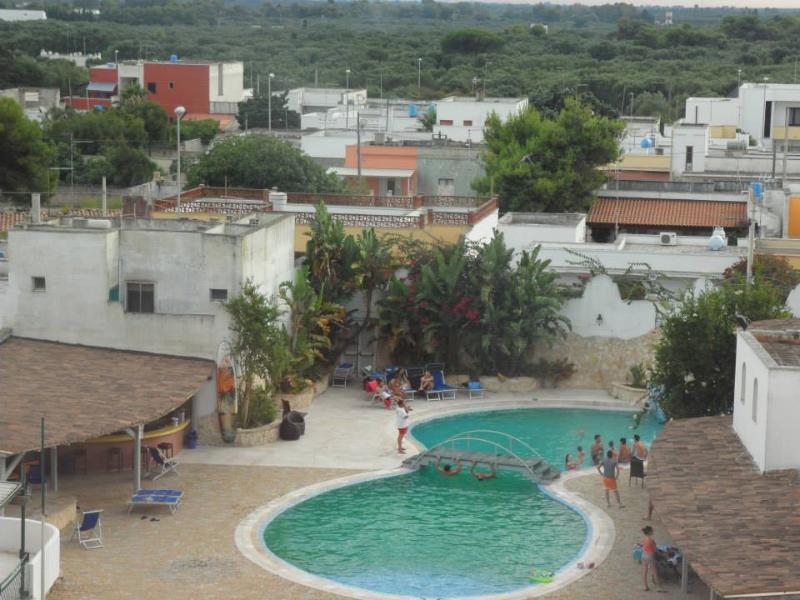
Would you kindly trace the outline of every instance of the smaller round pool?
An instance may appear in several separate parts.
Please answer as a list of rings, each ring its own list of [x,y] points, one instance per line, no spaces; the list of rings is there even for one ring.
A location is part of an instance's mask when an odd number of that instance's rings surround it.
[[[380,592],[432,598],[497,594],[528,586],[532,568],[556,570],[574,558],[583,545],[588,530],[581,516],[565,505],[549,498],[529,481],[507,472],[494,480],[480,482],[467,473],[446,477],[427,467],[417,472],[365,482],[320,494],[285,511],[266,527],[263,538],[271,551],[294,566],[341,583]]]

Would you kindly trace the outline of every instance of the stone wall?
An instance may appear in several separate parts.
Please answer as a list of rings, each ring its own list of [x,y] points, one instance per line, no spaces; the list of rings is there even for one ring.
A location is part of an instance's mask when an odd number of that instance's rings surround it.
[[[654,349],[659,337],[659,331],[655,330],[641,336],[625,340],[613,338],[591,337],[581,337],[571,333],[566,339],[556,341],[550,349],[538,353],[538,357],[550,360],[565,358],[575,364],[575,370],[573,376],[558,385],[563,388],[594,388],[611,389],[612,383],[623,383],[628,380],[630,367],[638,363],[652,366],[654,362]]]

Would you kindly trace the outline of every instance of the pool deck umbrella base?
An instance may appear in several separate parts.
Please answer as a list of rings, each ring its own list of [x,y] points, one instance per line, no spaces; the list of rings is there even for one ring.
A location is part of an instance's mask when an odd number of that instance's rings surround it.
[[[50,462],[54,466],[49,478],[54,490],[58,487],[57,447],[125,430],[134,441],[134,492],[141,487],[141,460],[140,451],[144,425],[164,416],[190,399],[213,375],[214,364],[210,360],[169,356],[10,337],[0,344],[0,379],[3,383],[4,404],[0,421],[0,481],[5,481],[28,453],[40,449],[40,420],[45,416],[47,424],[44,446],[51,451]]]

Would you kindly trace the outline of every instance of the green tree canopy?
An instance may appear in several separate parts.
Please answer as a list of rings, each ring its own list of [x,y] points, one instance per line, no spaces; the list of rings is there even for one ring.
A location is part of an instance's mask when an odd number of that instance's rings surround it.
[[[678,418],[712,415],[730,411],[733,402],[735,374],[737,313],[751,320],[774,319],[788,316],[778,288],[763,280],[757,279],[748,289],[738,280],[727,281],[718,288],[706,291],[696,297],[688,295],[677,311],[666,318],[661,329],[662,334],[656,349],[656,363],[652,381],[663,386],[662,405],[669,415]]]
[[[50,191],[48,167],[52,158],[51,147],[44,141],[38,124],[26,118],[20,106],[12,98],[0,98],[0,191]]]
[[[263,94],[239,103],[239,109],[236,119],[242,129],[259,128],[269,128],[270,103],[267,95]],[[297,112],[288,110],[288,92],[283,92],[279,94],[273,94],[271,105],[272,115],[272,128],[277,129],[300,129],[300,116]]]
[[[213,186],[235,186],[257,188],[267,188],[276,187],[281,190],[311,192],[333,192],[342,190],[340,182],[332,175],[327,174],[324,168],[316,164],[306,155],[288,143],[268,135],[248,135],[229,138],[218,143],[189,170],[189,185],[196,185],[203,183]]]
[[[594,191],[604,180],[604,176],[597,168],[616,159],[619,152],[618,145],[623,126],[620,122],[596,115],[586,106],[574,99],[568,99],[557,118],[547,120],[532,106],[504,122],[495,114],[488,118],[485,130],[486,147],[482,155],[487,175],[476,182],[475,187],[480,193],[488,193],[493,190],[499,197],[501,210],[544,212],[586,211],[591,206]]]

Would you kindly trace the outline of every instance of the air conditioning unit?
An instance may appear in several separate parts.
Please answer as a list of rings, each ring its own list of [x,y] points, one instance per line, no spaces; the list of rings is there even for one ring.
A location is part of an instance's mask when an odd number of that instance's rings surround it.
[[[677,245],[677,232],[660,232],[659,236],[659,240],[661,245],[669,246],[673,246]]]

